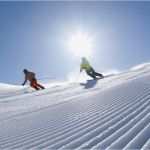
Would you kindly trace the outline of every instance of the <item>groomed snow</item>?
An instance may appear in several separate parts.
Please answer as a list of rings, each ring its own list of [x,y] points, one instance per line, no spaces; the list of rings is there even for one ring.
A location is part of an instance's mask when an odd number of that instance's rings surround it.
[[[27,86],[23,87],[3,84],[0,84],[0,149],[77,149],[144,149],[150,149],[150,64],[143,64],[129,71],[106,77],[105,79],[96,81],[92,80],[88,80],[87,82],[52,82],[45,84],[46,90],[36,91]]]

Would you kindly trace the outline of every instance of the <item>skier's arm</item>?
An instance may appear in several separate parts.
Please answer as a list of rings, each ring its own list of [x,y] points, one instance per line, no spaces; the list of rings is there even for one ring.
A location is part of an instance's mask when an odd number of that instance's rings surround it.
[[[81,62],[80,67],[80,71],[81,73],[83,69],[82,64]]]
[[[81,73],[83,69],[81,65],[80,67],[80,71]]]
[[[25,77],[25,79],[23,83],[22,82],[23,87],[25,85],[27,81],[27,77]]]

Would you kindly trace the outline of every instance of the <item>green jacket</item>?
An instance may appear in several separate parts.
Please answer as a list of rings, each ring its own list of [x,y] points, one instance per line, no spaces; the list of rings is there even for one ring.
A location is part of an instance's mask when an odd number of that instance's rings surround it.
[[[82,71],[84,69],[87,71],[91,69],[91,66],[87,60],[85,60],[81,62],[80,69]]]

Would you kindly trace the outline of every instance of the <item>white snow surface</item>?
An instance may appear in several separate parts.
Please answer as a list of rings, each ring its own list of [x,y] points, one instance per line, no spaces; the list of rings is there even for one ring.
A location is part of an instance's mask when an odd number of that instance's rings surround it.
[[[23,87],[19,86],[4,84],[0,84],[0,149],[59,149],[64,150],[69,149],[93,149],[97,150],[104,149],[141,149],[146,150],[150,149],[150,64],[145,64],[125,72],[114,75],[112,75],[100,80],[91,80],[76,82],[78,81],[66,82],[52,82],[45,84],[46,88],[45,90],[35,91],[28,86]]]

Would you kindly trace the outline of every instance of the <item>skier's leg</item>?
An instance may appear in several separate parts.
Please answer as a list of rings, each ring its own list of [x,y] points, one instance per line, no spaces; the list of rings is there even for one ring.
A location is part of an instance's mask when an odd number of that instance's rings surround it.
[[[40,90],[39,89],[35,84],[30,84],[30,86],[36,90]]]
[[[41,89],[45,89],[45,87],[43,86],[38,83],[37,82],[37,86],[41,88]]]
[[[96,79],[96,76],[90,71],[86,71],[87,74],[94,79]]]
[[[34,83],[37,88],[45,89],[46,88],[38,83],[37,82],[36,78],[35,80],[34,78]]]
[[[101,74],[96,72],[95,71],[92,67],[91,70],[92,74],[95,74],[93,75],[98,76],[102,78],[105,77]]]
[[[101,74],[96,72],[94,72],[95,76],[98,76],[102,78],[105,77]]]
[[[31,87],[37,90],[39,90],[39,89],[36,84],[36,80],[32,80],[30,84]]]

